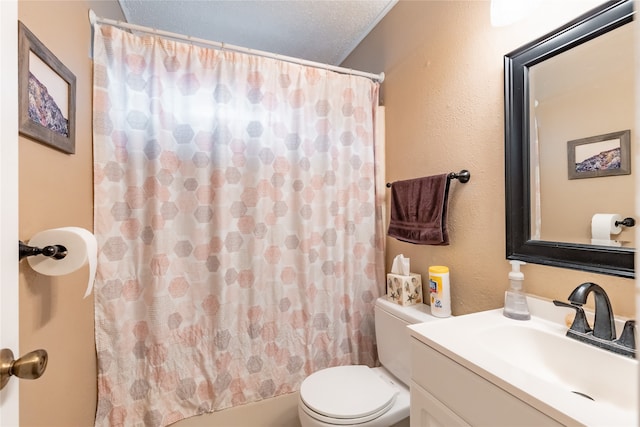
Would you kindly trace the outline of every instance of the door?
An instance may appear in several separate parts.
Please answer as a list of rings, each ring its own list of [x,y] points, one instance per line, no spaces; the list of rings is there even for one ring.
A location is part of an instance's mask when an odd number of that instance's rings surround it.
[[[16,0],[0,0],[0,348],[8,348],[19,355],[18,336],[18,222],[17,216],[18,210],[17,184],[18,178],[18,140],[17,43],[18,4]],[[18,393],[19,381],[12,379],[0,392],[0,426],[7,427],[18,426]]]

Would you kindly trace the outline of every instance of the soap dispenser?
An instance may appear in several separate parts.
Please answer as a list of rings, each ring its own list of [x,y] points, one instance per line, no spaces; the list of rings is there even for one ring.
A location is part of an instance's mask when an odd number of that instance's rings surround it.
[[[510,261],[513,270],[508,274],[509,280],[509,288],[505,293],[505,301],[503,313],[506,317],[518,320],[530,320],[530,315],[525,294],[523,291],[524,274],[520,270],[520,266],[526,264],[525,262],[514,260]]]

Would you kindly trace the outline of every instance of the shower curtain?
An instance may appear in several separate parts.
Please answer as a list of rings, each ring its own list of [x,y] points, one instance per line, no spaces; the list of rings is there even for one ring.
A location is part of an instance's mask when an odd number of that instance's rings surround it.
[[[96,425],[163,426],[192,415],[215,411],[295,391],[306,375],[334,364],[376,364],[373,306],[384,285],[382,202],[375,166],[382,139],[375,132],[378,84],[367,79],[261,57],[206,48],[155,37],[135,35],[108,25],[96,25],[94,44],[94,125],[95,233],[99,243],[99,262],[95,289],[98,398]]]

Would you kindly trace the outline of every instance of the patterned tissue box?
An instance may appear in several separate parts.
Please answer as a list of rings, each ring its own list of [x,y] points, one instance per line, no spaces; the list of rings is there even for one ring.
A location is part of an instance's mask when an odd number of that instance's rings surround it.
[[[421,275],[416,273],[410,273],[410,275],[403,275],[388,273],[387,276],[387,299],[396,303],[404,306],[416,304],[423,302],[422,286]]]

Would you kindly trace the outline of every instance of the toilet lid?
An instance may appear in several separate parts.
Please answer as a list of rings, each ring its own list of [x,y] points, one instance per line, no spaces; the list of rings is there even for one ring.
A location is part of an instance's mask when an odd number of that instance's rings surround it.
[[[324,369],[312,374],[303,381],[300,390],[300,397],[309,409],[325,417],[351,420],[375,415],[374,418],[387,411],[393,404],[398,393],[397,389],[385,381],[370,368],[363,365],[341,366]]]

